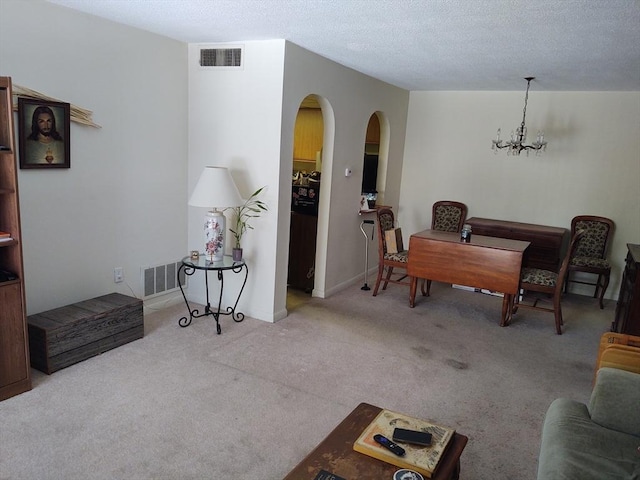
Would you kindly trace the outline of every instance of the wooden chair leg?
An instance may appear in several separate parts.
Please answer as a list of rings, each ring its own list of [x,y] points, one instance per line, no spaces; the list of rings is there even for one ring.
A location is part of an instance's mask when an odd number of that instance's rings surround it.
[[[558,335],[562,335],[562,327],[563,323],[561,310],[560,312],[559,310],[555,312],[555,317],[556,331]]]
[[[512,305],[511,314],[512,315],[516,313],[518,309],[520,300],[520,292],[518,291],[514,297]],[[524,291],[523,294],[524,296]]]
[[[504,327],[509,325],[511,319],[513,302],[513,295],[509,294],[504,294],[502,305],[501,317],[500,326]]]
[[[423,279],[422,278],[421,291],[423,296],[430,296],[430,294],[431,280]]]
[[[388,268],[387,266],[387,273],[383,286],[382,290],[386,290],[389,281],[392,275],[393,271],[393,267],[389,266]]]
[[[562,329],[563,321],[561,307],[560,295],[553,299],[554,307],[554,311],[556,330],[557,334],[560,335],[562,334]]]
[[[600,287],[599,303],[600,309],[604,309],[603,301],[604,295],[608,286],[610,278],[610,272],[607,272],[607,273],[599,276],[598,281],[599,286],[600,284],[600,277],[603,277],[604,282]]]
[[[416,277],[410,277],[410,287],[409,304],[410,308],[414,308],[415,306],[415,294],[416,294],[418,278]],[[424,278],[422,281],[423,281],[424,284]]]
[[[597,279],[595,285],[595,289],[594,293],[593,298],[599,298],[599,294],[601,287],[602,274],[598,274]]]
[[[381,282],[384,269],[384,265],[380,263],[378,270],[378,272],[376,282],[373,293],[373,296],[376,296]]]

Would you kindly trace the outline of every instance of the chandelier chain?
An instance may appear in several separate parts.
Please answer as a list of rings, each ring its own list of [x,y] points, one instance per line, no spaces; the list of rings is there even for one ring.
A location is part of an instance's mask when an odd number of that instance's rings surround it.
[[[522,127],[522,131],[524,131],[525,124],[526,112],[527,107],[529,90],[531,79],[527,79],[528,82],[527,87],[524,104],[523,113],[523,118],[521,126]]]

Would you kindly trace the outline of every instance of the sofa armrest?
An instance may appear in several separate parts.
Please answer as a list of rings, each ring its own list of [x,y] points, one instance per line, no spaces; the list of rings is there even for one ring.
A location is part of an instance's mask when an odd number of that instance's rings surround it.
[[[592,392],[588,409],[593,422],[610,429],[640,437],[640,396],[640,374],[613,368],[604,367],[598,371],[595,387]]]

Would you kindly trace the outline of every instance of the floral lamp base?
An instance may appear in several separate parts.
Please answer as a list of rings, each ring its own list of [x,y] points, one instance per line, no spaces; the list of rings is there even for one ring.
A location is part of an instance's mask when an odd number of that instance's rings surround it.
[[[226,219],[221,211],[214,210],[206,213],[204,227],[206,243],[205,244],[205,254],[213,261],[220,261],[223,259],[224,251],[224,236],[226,224]]]

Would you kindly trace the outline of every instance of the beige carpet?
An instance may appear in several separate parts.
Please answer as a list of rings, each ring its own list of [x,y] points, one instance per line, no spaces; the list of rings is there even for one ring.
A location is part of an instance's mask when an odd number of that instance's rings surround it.
[[[601,312],[594,299],[572,295],[564,298],[565,335],[555,335],[552,314],[521,309],[509,328],[498,327],[501,299],[434,284],[431,298],[419,297],[415,309],[409,309],[407,288],[394,286],[374,297],[354,286],[326,300],[291,296],[290,316],[274,325],[248,318],[240,324],[224,318],[220,337],[210,319],[196,319],[190,327],[180,328],[176,322],[186,311],[182,304],[145,316],[145,338],[47,376],[34,370],[34,390],[0,403],[0,479],[281,479],[359,403],[363,401],[453,427],[470,438],[462,457],[462,480],[535,479],[542,420],[550,402],[561,395],[585,402],[589,396],[599,336],[609,329],[615,306],[611,300]]]

